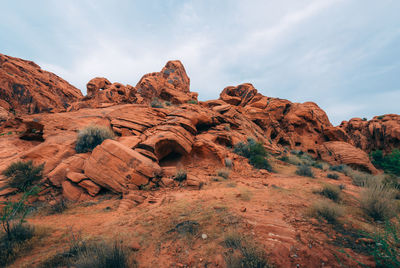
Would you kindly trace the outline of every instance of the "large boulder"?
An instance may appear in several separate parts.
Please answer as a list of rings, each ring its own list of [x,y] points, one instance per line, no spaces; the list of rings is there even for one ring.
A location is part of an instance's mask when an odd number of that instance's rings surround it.
[[[113,140],[105,140],[103,143],[95,148],[90,156],[85,163],[84,168],[84,173],[89,179],[98,185],[117,193],[123,193],[130,189],[138,188],[139,186],[148,184],[149,179],[161,175],[161,169],[158,164],[152,161],[141,154],[118,142]]]
[[[83,97],[80,90],[71,85],[66,81],[54,74],[43,70],[38,65],[33,62],[0,54],[0,106],[9,111],[13,111],[17,113],[37,113],[45,111],[50,112],[64,111],[69,105],[69,103],[76,101]]]
[[[348,165],[356,169],[371,173],[376,174],[379,172],[371,163],[367,153],[359,149],[348,143],[344,142],[336,141],[326,142],[320,147],[319,152],[322,160],[326,161],[331,164],[343,164]]]

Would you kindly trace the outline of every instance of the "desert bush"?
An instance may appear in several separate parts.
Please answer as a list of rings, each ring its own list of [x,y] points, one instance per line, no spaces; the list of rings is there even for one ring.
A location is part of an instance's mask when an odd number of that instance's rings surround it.
[[[238,268],[242,267],[251,268],[264,268],[273,267],[268,264],[268,261],[264,251],[256,246],[246,238],[242,237],[241,235],[235,234],[229,234],[224,238],[223,245],[226,247],[238,251],[239,254],[234,254],[232,250],[226,256],[226,261],[227,267],[232,268]]]
[[[343,216],[343,209],[338,205],[329,200],[320,200],[322,201],[318,201],[312,205],[311,209],[311,213],[314,217],[318,218],[322,218],[329,222],[330,223],[336,223],[341,216]]]
[[[400,176],[400,150],[398,149],[394,149],[391,153],[384,155],[382,151],[378,150],[373,152],[372,151],[370,155],[372,163],[377,167],[377,168],[382,169],[387,173],[396,175]]]
[[[229,168],[232,168],[233,166],[233,162],[230,158],[226,158],[224,159],[225,167]]]
[[[19,189],[20,191],[24,191],[28,189],[34,182],[39,181],[42,177],[42,173],[44,165],[35,166],[31,160],[26,162],[20,161],[14,162],[7,167],[2,173],[6,177],[8,178],[8,186]]]
[[[334,171],[340,172],[344,172],[345,166],[346,165],[332,165],[334,166],[330,166],[329,170]]]
[[[400,267],[400,221],[398,217],[396,221],[386,221],[384,227],[383,231],[377,231],[371,234],[365,233],[366,237],[373,241],[373,245],[370,249],[370,254],[373,256],[376,263],[376,267]]]
[[[8,233],[0,233],[0,267],[4,267],[14,261],[18,256],[19,251],[24,247],[24,244],[34,236],[34,228],[31,226],[26,224],[18,223],[19,224],[12,225]]]
[[[190,100],[186,103],[193,104],[198,104],[198,102],[197,101],[192,99],[193,100]]]
[[[64,212],[64,211],[68,209],[68,202],[64,198],[60,198],[62,199],[56,201],[55,203],[50,206],[49,210],[49,214],[60,214]]]
[[[39,267],[45,268],[56,267],[67,267],[88,268],[92,267],[109,268],[114,268],[137,267],[137,263],[133,259],[132,263],[128,263],[128,254],[124,247],[119,242],[108,243],[104,241],[86,241],[81,239],[80,236],[76,237],[73,236],[73,238],[70,242],[69,248],[64,252],[56,255],[42,263]]]
[[[181,182],[185,180],[186,180],[187,176],[187,174],[186,170],[182,169],[178,169],[180,170],[177,170],[175,177],[175,180]]]
[[[258,142],[257,142],[253,139],[249,138],[246,143],[240,142],[235,145],[234,150],[235,153],[243,156],[249,159],[249,163],[258,169],[265,169],[272,172],[272,168],[270,164],[267,159],[268,154],[267,153],[262,143]]]
[[[164,104],[169,107],[170,106],[173,104],[169,101],[165,101],[165,103]]]
[[[338,174],[334,173],[329,173],[328,172],[327,177],[331,179],[338,180],[339,176]]]
[[[151,100],[150,106],[153,108],[164,108],[164,107],[162,103],[158,98],[155,98]]]
[[[301,165],[297,167],[296,173],[297,175],[309,177],[314,177],[314,175],[310,167],[306,165]]]
[[[77,139],[76,147],[75,148],[77,153],[83,153],[92,151],[95,147],[101,144],[104,140],[108,139],[112,139],[114,138],[114,134],[111,129],[107,127],[94,125],[91,125],[79,131]]]
[[[221,177],[225,179],[229,179],[230,172],[229,170],[225,168],[226,169],[221,169],[217,170],[217,176]]]
[[[395,198],[395,191],[384,184],[380,181],[369,182],[366,188],[362,191],[360,197],[360,201],[361,207],[365,213],[367,215],[376,221],[383,221],[388,220],[394,217],[397,212],[397,208]]]
[[[325,184],[327,185],[324,185],[320,193],[322,195],[330,199],[335,202],[338,202],[341,198],[341,190],[338,186],[329,184]]]

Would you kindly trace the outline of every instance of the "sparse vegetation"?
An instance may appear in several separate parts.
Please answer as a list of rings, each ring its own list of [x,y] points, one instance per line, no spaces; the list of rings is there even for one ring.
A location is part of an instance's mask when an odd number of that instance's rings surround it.
[[[8,186],[19,189],[20,191],[24,191],[33,185],[33,183],[42,179],[42,173],[44,165],[35,166],[31,160],[26,162],[20,161],[15,162],[8,166],[2,173],[6,177],[8,178]]]
[[[341,197],[341,190],[338,186],[330,184],[325,184],[327,185],[324,185],[322,190],[321,190],[320,194],[330,199],[335,202],[336,202],[340,201]]]
[[[1,203],[3,206],[0,214],[0,218],[2,230],[0,233],[0,266],[4,266],[13,261],[17,257],[17,253],[26,248],[25,242],[32,238],[34,234],[34,229],[30,225],[24,224],[24,220],[28,211],[28,206],[25,204],[28,197],[36,195],[39,190],[39,187],[34,187],[22,195],[21,199],[17,202],[6,201]]]
[[[193,104],[197,104],[199,103],[195,100],[193,99],[191,100],[190,100],[186,103]]]
[[[164,105],[165,103],[165,107],[166,105],[168,107],[172,105],[173,104],[169,101],[165,101]]]
[[[375,232],[371,234],[365,233],[366,236],[373,241],[373,246],[369,248],[371,249],[370,254],[373,256],[376,263],[376,267],[400,267],[400,227],[399,218],[397,218],[396,221],[386,221],[384,226],[384,230]]]
[[[164,106],[162,102],[157,98],[155,98],[151,100],[150,106],[153,108],[164,108]]]
[[[320,200],[322,201],[318,201],[312,205],[311,209],[311,213],[314,217],[319,218],[325,219],[328,223],[337,223],[338,219],[342,216],[343,216],[343,210],[340,206],[329,200]]]
[[[94,125],[91,125],[79,131],[76,146],[75,148],[77,153],[83,153],[92,151],[95,147],[101,144],[104,140],[108,139],[112,139],[114,138],[114,134],[111,129],[107,127]]]
[[[178,169],[174,179],[179,182],[181,182],[185,180],[186,180],[187,176],[187,174],[186,170],[182,169],[179,169],[179,171]]]
[[[392,174],[399,176],[400,176],[400,150],[398,149],[394,149],[391,153],[384,155],[382,151],[380,150],[375,151],[371,152],[370,156],[372,162],[377,168],[382,169],[387,173]]]
[[[366,188],[361,192],[360,201],[361,207],[365,213],[367,215],[376,221],[383,221],[388,220],[392,218],[396,215],[398,209],[394,198],[395,196],[395,190],[391,189],[379,181],[375,181],[368,184]]]
[[[247,142],[248,143],[239,142],[239,143],[235,145],[234,150],[235,153],[243,156],[249,159],[249,163],[258,169],[265,169],[272,172],[272,168],[270,164],[267,159],[268,154],[262,144],[263,143],[257,142],[253,139],[249,138]]]
[[[328,173],[327,176],[327,178],[334,179],[334,180],[338,180],[339,179],[339,175],[335,173]]]
[[[217,170],[217,176],[221,177],[226,180],[227,179],[229,179],[230,171],[228,169],[224,168],[225,169],[221,169]]]
[[[226,158],[224,159],[225,167],[226,167],[230,169],[233,167],[233,162],[230,158]]]
[[[124,247],[119,242],[109,243],[102,241],[98,242],[94,241],[86,241],[78,237],[73,237],[68,250],[60,254],[56,255],[42,263],[40,267],[44,268],[57,267],[71,267],[88,268],[92,267],[111,268],[137,267],[136,261],[132,261],[132,263],[128,263],[128,255]]]
[[[34,235],[34,228],[31,226],[26,224],[18,223],[19,224],[12,225],[10,229],[7,233],[0,233],[0,266],[4,267],[14,261],[18,256],[21,252],[28,249],[26,242],[30,240]]]
[[[49,214],[58,214],[63,213],[67,208],[68,210],[68,204],[66,199],[62,198],[61,199],[56,201],[55,203],[51,205],[49,210]]]
[[[296,171],[296,174],[300,176],[313,177],[314,177],[314,174],[310,167],[306,165],[302,165],[298,166],[298,167]]]
[[[334,171],[340,172],[344,172],[345,166],[346,165],[332,165],[334,166],[330,166],[329,170]]]
[[[268,263],[265,253],[262,249],[258,248],[246,238],[236,233],[235,234],[231,233],[224,238],[223,245],[228,248],[230,248],[233,250],[226,257],[226,261],[227,267],[232,268],[240,267],[253,268],[266,268],[271,267]],[[238,254],[234,254],[236,250]]]

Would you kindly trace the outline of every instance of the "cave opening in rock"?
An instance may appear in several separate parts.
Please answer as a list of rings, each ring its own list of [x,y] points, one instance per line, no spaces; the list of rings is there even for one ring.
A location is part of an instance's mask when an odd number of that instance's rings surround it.
[[[155,147],[155,154],[157,157],[159,161],[160,166],[175,166],[180,162],[184,159],[183,158],[186,154],[186,152],[178,142],[174,140],[168,140],[170,139],[166,140],[163,140],[157,143]]]
[[[159,165],[164,167],[167,166],[175,166],[182,160],[183,156],[183,155],[177,152],[173,151],[172,152],[165,156],[160,160],[159,161]]]
[[[203,123],[199,123],[195,125],[197,126],[196,127],[198,134],[203,132],[207,131],[216,125],[217,124]]]

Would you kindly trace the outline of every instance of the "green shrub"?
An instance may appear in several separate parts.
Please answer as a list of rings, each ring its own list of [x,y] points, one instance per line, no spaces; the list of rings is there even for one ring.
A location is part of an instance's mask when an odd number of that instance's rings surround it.
[[[321,190],[320,194],[330,199],[335,202],[338,202],[341,198],[341,190],[338,186],[329,184],[325,185],[324,185],[322,190]]]
[[[370,153],[371,160],[374,165],[375,166],[380,169],[383,169],[386,173],[393,174],[400,176],[400,150],[398,149],[394,149],[391,153],[384,155],[383,156],[383,152],[379,150]]]
[[[197,101],[192,99],[193,100],[190,100],[186,103],[193,104],[198,104],[198,102]]]
[[[165,105],[169,107],[170,105],[171,107],[172,103],[168,101],[165,101]]]
[[[310,167],[306,165],[301,165],[297,167],[296,173],[297,175],[309,177],[314,177],[314,175]]]
[[[316,217],[317,218],[322,218],[326,220],[330,223],[335,223],[337,222],[339,217],[343,216],[343,211],[341,207],[329,200],[322,200],[317,202],[312,205],[311,210],[312,215]]]
[[[234,150],[235,153],[245,157],[249,159],[249,163],[258,169],[265,169],[272,172],[272,168],[270,164],[267,159],[268,154],[267,153],[262,143],[258,142],[257,142],[253,139],[249,138],[246,143],[240,142],[235,145]]]
[[[366,233],[365,236],[373,241],[373,245],[371,248],[371,255],[373,256],[376,263],[376,267],[400,267],[400,227],[399,218],[395,221],[386,221],[383,232],[379,231],[375,232],[371,234]]]
[[[230,171],[227,169],[221,169],[217,170],[217,176],[221,177],[225,179],[229,179]]]
[[[388,220],[392,218],[396,215],[398,209],[397,208],[395,198],[395,191],[385,185],[379,181],[375,181],[369,183],[366,188],[362,191],[360,197],[360,201],[361,207],[365,213],[367,215],[376,221],[383,221]]]
[[[175,180],[181,182],[185,180],[186,180],[187,176],[187,174],[186,170],[182,169],[178,169],[180,170],[177,170],[177,172],[175,176]]]
[[[75,150],[79,153],[83,153],[92,151],[95,147],[101,144],[104,140],[108,139],[112,139],[114,138],[114,134],[111,129],[107,128],[108,127],[92,125],[87,127],[80,131],[79,131]]]
[[[345,166],[346,165],[332,165],[334,166],[330,166],[329,170],[334,171],[340,172],[344,172]]]
[[[164,107],[162,103],[158,98],[155,98],[151,100],[150,106],[153,108],[164,108]]]
[[[331,173],[327,174],[327,177],[331,179],[338,180],[339,176],[338,174],[334,173]]]
[[[42,173],[44,166],[44,164],[37,166],[34,165],[32,161],[22,162],[24,161],[17,161],[8,166],[2,173],[6,177],[8,178],[8,186],[19,189],[20,191],[24,191],[34,184],[33,183],[42,179]]]

